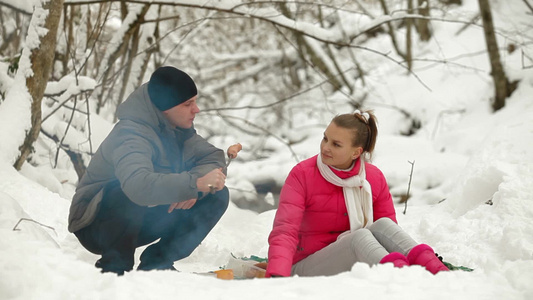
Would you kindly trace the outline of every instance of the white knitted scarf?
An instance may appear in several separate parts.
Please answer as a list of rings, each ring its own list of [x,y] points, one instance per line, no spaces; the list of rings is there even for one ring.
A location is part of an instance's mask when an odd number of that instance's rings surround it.
[[[343,187],[343,192],[350,223],[350,233],[361,228],[370,226],[373,222],[372,193],[370,184],[366,179],[365,162],[364,155],[361,155],[359,159],[361,160],[359,174],[345,179],[340,178],[326,165],[322,161],[320,153],[317,158],[317,165],[322,176],[329,182],[337,186]]]

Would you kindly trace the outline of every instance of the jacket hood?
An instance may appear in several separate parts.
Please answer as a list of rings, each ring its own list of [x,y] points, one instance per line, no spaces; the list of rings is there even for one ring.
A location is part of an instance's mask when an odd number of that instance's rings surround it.
[[[124,102],[119,105],[117,113],[118,120],[130,120],[136,123],[144,124],[159,130],[163,127],[173,128],[172,126],[164,116],[162,112],[155,107],[149,97],[147,90],[147,82],[134,91]]]

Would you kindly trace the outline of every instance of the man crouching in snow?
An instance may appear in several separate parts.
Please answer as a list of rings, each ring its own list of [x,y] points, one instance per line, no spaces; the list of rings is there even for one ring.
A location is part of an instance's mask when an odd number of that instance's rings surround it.
[[[193,126],[194,117],[200,111],[197,105],[197,87],[189,75],[173,67],[160,67],[152,75],[149,82],[136,89],[118,109],[119,121],[97,150],[77,187],[70,209],[68,230],[75,234],[83,246],[92,253],[102,255],[95,265],[103,271],[120,274],[133,269],[135,248],[160,240],[146,248],[141,256],[138,270],[173,269],[174,262],[190,255],[216,224],[228,207],[229,193],[225,185],[226,177],[222,170],[225,164],[224,152],[209,143],[197,134]]]

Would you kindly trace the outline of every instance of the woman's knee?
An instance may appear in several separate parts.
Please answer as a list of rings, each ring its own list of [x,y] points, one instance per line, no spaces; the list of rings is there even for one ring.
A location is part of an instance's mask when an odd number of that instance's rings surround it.
[[[386,229],[386,228],[390,228],[392,226],[397,226],[397,225],[392,219],[385,217],[377,220],[368,227],[368,229],[372,232],[380,232]]]
[[[387,253],[385,249],[379,242],[375,237],[370,230],[366,229],[360,229],[352,233],[352,238],[351,242],[352,250],[356,258],[356,261],[363,262],[367,263],[371,265],[375,264],[381,260]]]
[[[387,217],[382,217],[384,218],[381,218],[375,221],[371,226],[374,224],[396,224],[393,220]]]
[[[355,231],[349,234],[350,239],[351,241],[352,247],[356,249],[361,247],[361,246],[369,243],[370,242],[375,241],[375,239],[371,231],[365,228],[361,228],[361,229]]]

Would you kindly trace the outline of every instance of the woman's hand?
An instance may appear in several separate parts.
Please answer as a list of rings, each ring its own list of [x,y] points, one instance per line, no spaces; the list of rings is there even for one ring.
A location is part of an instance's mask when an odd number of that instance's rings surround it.
[[[192,198],[194,199],[185,200],[187,201],[178,202],[171,204],[168,210],[168,213],[170,213],[175,209],[189,209],[192,207],[193,207],[197,200],[196,198]]]

